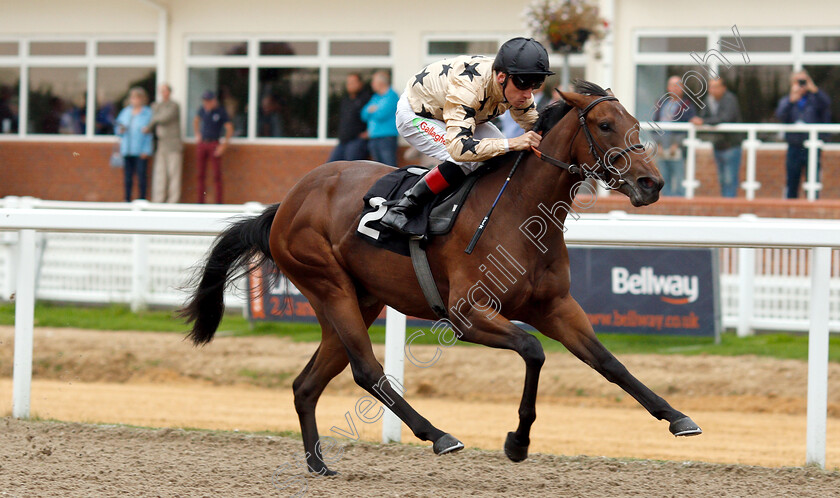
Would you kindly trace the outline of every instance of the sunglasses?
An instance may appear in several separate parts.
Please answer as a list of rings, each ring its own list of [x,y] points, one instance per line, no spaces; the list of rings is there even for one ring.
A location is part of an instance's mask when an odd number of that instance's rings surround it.
[[[538,76],[530,76],[532,77],[517,75],[512,75],[510,78],[515,87],[520,90],[537,90],[543,85],[545,78]]]

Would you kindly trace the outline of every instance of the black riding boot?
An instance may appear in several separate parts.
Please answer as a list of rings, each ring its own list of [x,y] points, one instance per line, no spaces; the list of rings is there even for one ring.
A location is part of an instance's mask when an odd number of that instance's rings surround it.
[[[412,188],[405,192],[402,198],[394,205],[389,207],[387,212],[384,217],[380,220],[381,224],[399,233],[409,235],[424,235],[412,233],[405,228],[408,222],[421,211],[422,207],[437,195],[429,187],[424,176]]]

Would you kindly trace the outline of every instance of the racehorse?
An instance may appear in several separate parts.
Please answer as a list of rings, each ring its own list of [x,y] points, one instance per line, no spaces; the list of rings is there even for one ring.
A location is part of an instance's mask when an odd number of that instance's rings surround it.
[[[564,102],[544,109],[534,128],[544,136],[538,150],[525,155],[472,255],[464,251],[484,210],[493,202],[518,152],[499,157],[497,167],[480,178],[464,205],[451,232],[428,241],[427,251],[437,287],[451,315],[460,340],[515,351],[525,362],[526,373],[517,429],[508,434],[503,449],[513,462],[527,459],[540,371],[545,359],[540,340],[511,322],[517,320],[530,324],[541,333],[560,342],[577,357],[632,396],[657,419],[669,421],[672,434],[682,436],[702,433],[696,424],[636,379],[599,341],[587,317],[570,292],[570,264],[561,226],[571,205],[585,175],[594,176],[617,187],[636,207],[656,202],[664,180],[640,143],[627,144],[627,137],[638,137],[638,123],[610,92],[592,83],[577,81],[574,92],[562,92]],[[360,222],[362,198],[374,182],[394,168],[368,161],[332,162],[315,168],[294,186],[281,204],[273,205],[257,217],[235,222],[215,240],[196,287],[181,313],[193,327],[188,336],[197,346],[211,341],[224,312],[223,289],[233,277],[270,259],[310,302],[322,329],[321,344],[292,385],[309,471],[323,475],[335,474],[324,462],[315,416],[316,403],[327,384],[350,363],[355,382],[394,412],[420,440],[431,441],[436,455],[463,449],[462,443],[421,416],[395,390],[374,355],[367,330],[386,304],[416,318],[437,319],[421,290],[409,257],[375,247],[354,234]],[[553,219],[536,244],[519,229],[528,218],[549,208]],[[509,265],[490,273],[486,262],[500,262],[502,252]],[[475,285],[482,280],[486,300],[476,299]]]

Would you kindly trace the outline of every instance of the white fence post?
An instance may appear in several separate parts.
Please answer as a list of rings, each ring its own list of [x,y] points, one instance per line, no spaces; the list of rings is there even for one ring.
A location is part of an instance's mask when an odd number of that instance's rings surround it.
[[[743,337],[752,336],[754,332],[751,326],[754,310],[755,270],[755,255],[756,249],[752,248],[738,248],[738,270],[739,274],[738,283],[738,314],[737,337]]]
[[[406,319],[405,315],[387,306],[386,317],[385,364],[384,373],[393,377],[402,385],[404,385],[404,358]],[[390,410],[386,410],[383,416],[382,431],[382,443],[401,442],[402,421]],[[399,395],[399,390],[395,389]]]
[[[132,235],[132,268],[131,291],[131,301],[130,306],[133,313],[147,309],[149,285],[149,263],[148,252],[149,242],[148,235],[142,234]],[[144,200],[136,200],[132,202],[132,211],[142,211],[149,203]]]
[[[827,391],[829,332],[829,307],[831,248],[825,247],[817,247],[812,249],[810,316],[810,325],[808,355],[807,425],[806,434],[806,464],[815,464],[821,468],[825,468],[826,452]]]
[[[761,184],[756,179],[757,150],[759,145],[761,145],[761,141],[757,140],[757,132],[754,128],[747,131],[747,139],[742,142],[742,147],[746,149],[746,170],[745,181],[740,185],[745,191],[745,198],[748,200],[754,200],[756,191],[760,188]]]
[[[806,182],[804,185],[808,201],[813,201],[817,200],[818,193],[822,186],[818,178],[818,161],[821,147],[824,143],[819,139],[817,130],[812,129],[809,133],[809,138],[804,144],[808,149],[808,157]]]
[[[701,184],[696,178],[696,158],[697,146],[700,142],[696,136],[696,127],[691,125],[688,129],[688,133],[687,138],[682,142],[686,146],[685,177],[683,183],[685,190],[685,198],[690,199],[694,197],[696,188]]]
[[[35,281],[36,235],[35,230],[26,229],[19,231],[17,284],[15,295],[15,328],[13,374],[12,413],[13,418],[28,418],[30,414],[30,403],[32,368],[35,289]]]

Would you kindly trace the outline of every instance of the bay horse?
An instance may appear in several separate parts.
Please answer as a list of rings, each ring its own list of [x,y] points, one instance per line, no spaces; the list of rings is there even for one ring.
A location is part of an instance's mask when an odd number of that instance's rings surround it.
[[[635,398],[656,419],[670,421],[670,431],[677,437],[702,433],[696,424],[635,378],[599,341],[587,317],[570,292],[570,264],[562,229],[552,226],[541,237],[541,248],[516,228],[546,206],[570,206],[584,173],[573,165],[591,164],[590,173],[611,182],[638,207],[657,201],[664,180],[639,143],[626,147],[626,136],[638,136],[638,123],[611,93],[592,83],[577,81],[574,92],[562,92],[564,102],[544,110],[534,128],[544,136],[538,151],[526,154],[472,255],[464,252],[485,209],[493,202],[518,151],[498,158],[499,165],[476,183],[450,233],[430,239],[427,250],[436,285],[448,309],[461,320],[457,325],[460,340],[515,351],[524,360],[526,372],[517,428],[506,436],[505,453],[514,462],[527,458],[531,427],[534,422],[538,380],[545,357],[540,340],[511,322],[517,320],[562,343],[570,352]],[[436,319],[419,286],[409,257],[374,247],[354,233],[360,223],[362,198],[374,182],[394,168],[369,161],[324,163],[303,177],[290,191],[282,203],[270,206],[260,216],[236,222],[218,236],[198,277],[199,283],[180,313],[193,327],[188,336],[197,346],[211,341],[224,312],[223,291],[232,278],[267,259],[272,261],[310,302],[322,329],[320,345],[292,385],[309,471],[323,475],[335,474],[324,462],[315,416],[316,403],[327,384],[350,364],[355,382],[382,403],[387,405],[420,440],[431,441],[436,455],[463,449],[463,444],[428,421],[395,392],[374,354],[367,330],[385,305],[419,318]],[[496,276],[494,297],[499,312],[488,312],[488,305],[465,306],[465,297],[480,280],[491,275],[484,263],[501,246],[518,271]],[[568,211],[554,208],[551,214],[562,224]],[[608,149],[622,152],[605,158]],[[621,169],[612,163],[620,156]]]

